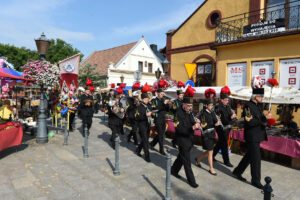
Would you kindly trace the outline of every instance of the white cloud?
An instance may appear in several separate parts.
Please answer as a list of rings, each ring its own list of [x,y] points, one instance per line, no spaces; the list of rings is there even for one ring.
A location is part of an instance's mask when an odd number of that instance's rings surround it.
[[[119,27],[114,29],[113,33],[118,35],[121,34],[126,36],[140,34],[140,35],[156,31],[164,30],[165,32],[169,30],[170,29],[175,29],[189,17],[199,6],[203,1],[204,0],[196,1],[192,2],[191,2],[187,4],[180,9],[174,12],[164,16],[160,16],[160,18],[155,18],[149,21],[148,21],[130,26]]]
[[[3,3],[2,2],[0,15],[2,28],[0,32],[0,42],[13,44],[17,46],[24,46],[28,48],[35,49],[34,37],[35,38],[39,37],[42,32],[44,32],[48,38],[60,38],[68,42],[92,40],[94,39],[93,33],[84,32],[73,30],[69,30],[55,26],[55,21],[53,21],[53,17],[56,13],[58,9],[71,3],[74,0],[14,0]]]

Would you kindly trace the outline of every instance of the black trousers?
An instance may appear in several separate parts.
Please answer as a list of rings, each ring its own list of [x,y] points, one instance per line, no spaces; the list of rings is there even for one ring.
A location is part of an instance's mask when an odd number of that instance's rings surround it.
[[[132,119],[131,120],[130,119],[132,128],[130,134],[127,136],[129,141],[131,138],[132,137],[133,137],[134,143],[137,144],[138,142],[137,138],[138,122],[136,120]]]
[[[184,166],[185,173],[188,181],[191,184],[195,183],[195,178],[192,170],[190,156],[190,152],[192,148],[192,146],[188,147],[182,146],[180,144],[179,149],[179,153],[171,169],[172,172],[176,174],[178,174],[182,166]]]
[[[73,112],[75,113],[71,112],[69,116],[69,129],[72,130],[73,130],[72,124],[73,124],[75,118],[75,114],[77,113]]]
[[[261,157],[260,146],[260,142],[247,142],[247,147],[248,149],[246,154],[242,159],[237,167],[235,168],[234,173],[239,174],[243,174],[243,173],[250,163],[252,181],[250,182],[255,183],[260,183],[261,177]]]
[[[112,134],[110,140],[113,146],[115,145],[115,139],[118,135],[119,133],[120,135],[121,127],[120,125],[111,125],[109,126],[112,132]]]
[[[149,139],[150,129],[149,127],[145,127],[139,130],[139,134],[141,138],[141,141],[137,148],[137,153],[141,153],[142,148],[145,154],[145,158],[149,158]]]
[[[163,149],[164,139],[164,135],[166,127],[166,123],[165,122],[163,123],[157,123],[155,124],[156,128],[156,130],[158,134],[154,136],[154,138],[151,143],[151,145],[154,147],[158,142],[159,144],[159,148],[161,152],[165,150]]]
[[[215,157],[216,156],[220,149],[221,149],[223,160],[225,164],[230,163],[229,159],[228,150],[228,137],[231,129],[228,129],[224,131],[222,128],[217,128],[218,140],[218,141],[215,147],[214,146],[213,157]]]

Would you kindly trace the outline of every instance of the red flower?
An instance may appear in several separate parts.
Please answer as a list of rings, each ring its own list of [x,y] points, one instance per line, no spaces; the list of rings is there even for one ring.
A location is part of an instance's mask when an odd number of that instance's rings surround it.
[[[231,95],[231,92],[228,86],[226,86],[221,89],[221,94],[226,94]]]
[[[185,84],[183,82],[179,81],[178,82],[177,86],[178,88],[185,87]]]
[[[214,89],[208,88],[210,89],[205,90],[205,96],[207,99],[211,98],[215,98],[216,96],[216,91]]]
[[[276,122],[277,121],[273,118],[268,119],[268,123],[267,121],[268,126],[273,126]]]
[[[113,82],[110,86],[111,88],[115,88],[115,84]]]
[[[143,93],[152,92],[152,90],[151,86],[146,83],[142,88],[141,91]]]
[[[184,96],[189,97],[193,97],[195,93],[196,90],[194,88],[193,89],[191,85],[189,85],[185,92]]]
[[[278,86],[279,84],[277,80],[275,79],[268,79],[268,85],[272,86],[270,87]]]
[[[122,89],[126,87],[126,84],[125,83],[121,83],[120,86]]]
[[[132,89],[138,90],[139,88],[140,90],[140,84],[141,83],[137,82],[133,84]]]
[[[86,86],[93,86],[93,84],[92,79],[91,81],[88,77],[87,79]]]
[[[118,87],[116,90],[117,93],[119,94],[123,94],[123,91],[121,87]]]

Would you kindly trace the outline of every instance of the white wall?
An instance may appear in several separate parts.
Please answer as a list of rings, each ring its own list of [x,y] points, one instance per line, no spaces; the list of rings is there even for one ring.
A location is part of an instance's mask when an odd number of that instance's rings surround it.
[[[152,73],[151,75],[145,74],[142,75],[142,79],[140,80],[141,84],[145,84],[146,82],[151,85],[156,81],[155,75],[155,71],[160,67],[160,71],[163,71],[161,63],[159,61],[145,40],[145,39],[142,38],[137,44],[135,48],[131,50],[130,54],[124,59],[121,59],[119,63],[115,63],[114,67],[113,65],[108,68],[110,69],[132,71],[132,72],[138,70],[138,63],[139,61],[143,62],[143,72],[147,72],[148,74],[148,66],[149,65],[145,66],[145,61],[148,63],[152,63]],[[108,73],[108,84],[115,83],[120,83],[120,77],[122,73],[115,72],[111,72],[109,69]],[[124,78],[125,76],[124,83],[126,83],[129,87],[133,84],[135,80],[134,81],[133,73],[123,73]]]

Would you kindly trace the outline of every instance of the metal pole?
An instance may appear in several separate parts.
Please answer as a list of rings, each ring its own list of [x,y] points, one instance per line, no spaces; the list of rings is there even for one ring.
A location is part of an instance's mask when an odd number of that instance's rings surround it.
[[[113,173],[115,176],[120,175],[119,166],[119,137],[117,134],[117,138],[116,136],[114,140],[115,144],[115,167]]]
[[[264,196],[264,200],[271,200],[271,197],[274,197],[273,193],[272,195],[273,190],[270,184],[272,180],[270,177],[265,177],[265,180],[266,184],[263,188],[262,194],[263,192]]]
[[[169,149],[167,149],[167,154],[166,158],[167,162],[166,175],[166,195],[165,200],[171,200],[171,155]]]
[[[87,125],[88,124],[84,124],[84,133],[85,137],[84,144],[84,157],[87,158],[89,157],[88,152],[88,133],[89,131]]]
[[[64,144],[62,145],[68,145],[68,140],[69,132],[67,128],[68,124],[66,123],[68,123],[66,118],[64,125],[65,123],[64,129],[65,127],[64,132]]]
[[[41,91],[40,104],[39,109],[40,107],[40,113],[38,117],[38,126],[36,140],[37,143],[47,143],[48,141],[47,125],[46,120],[47,117],[45,113],[44,95],[43,89],[43,85],[41,85]]]

